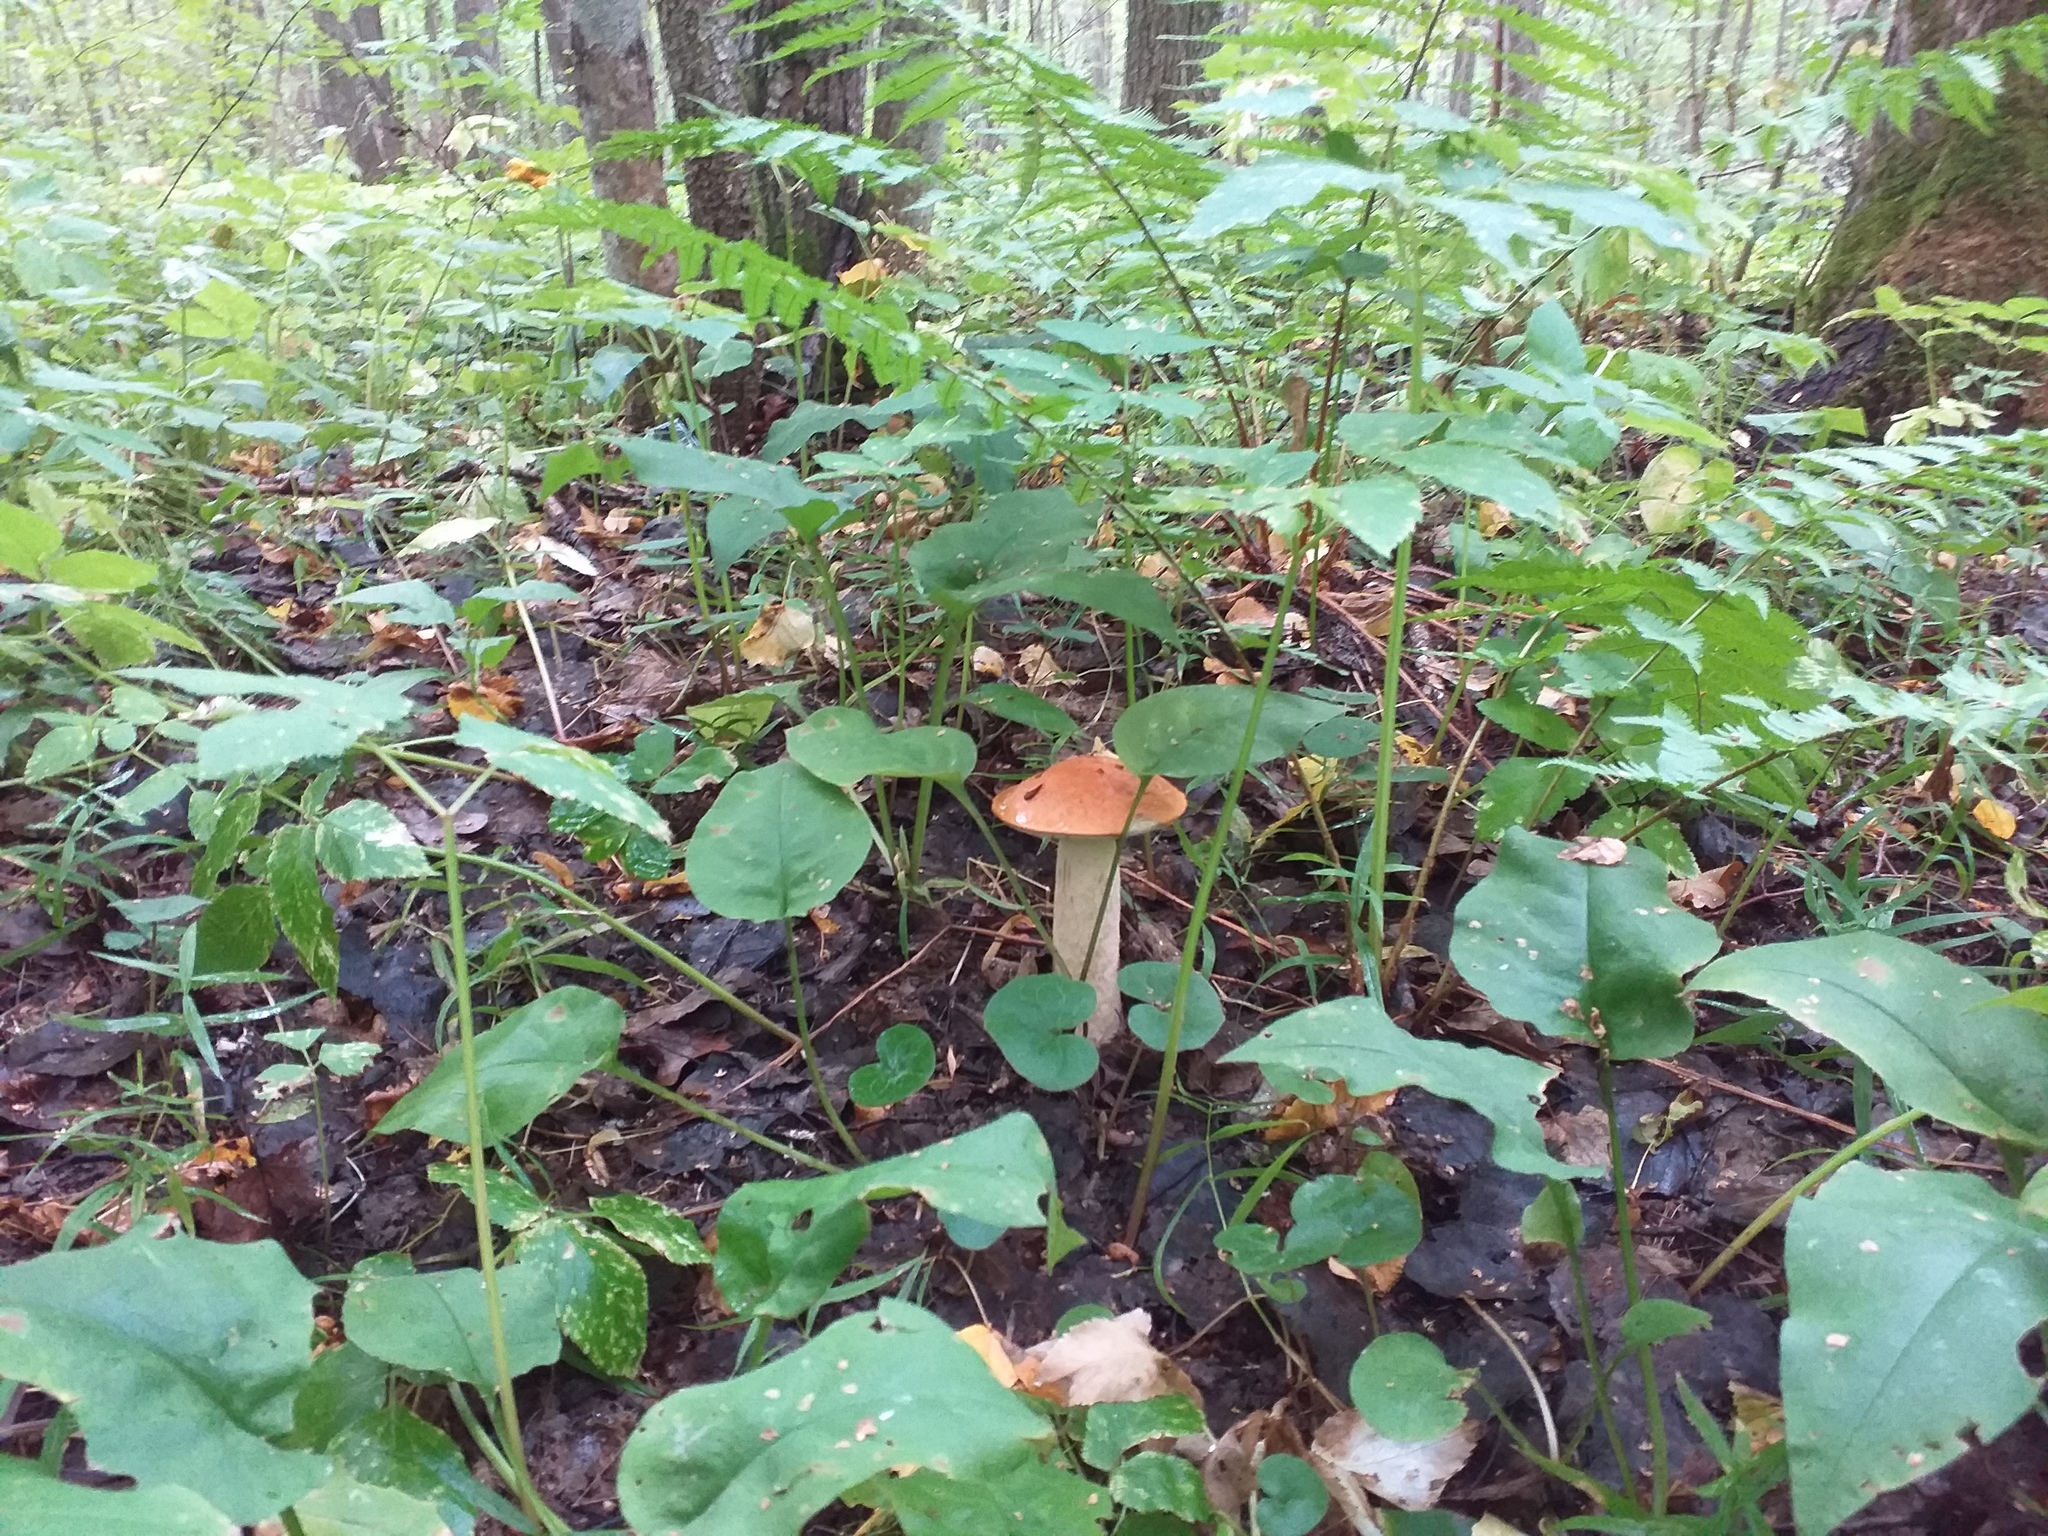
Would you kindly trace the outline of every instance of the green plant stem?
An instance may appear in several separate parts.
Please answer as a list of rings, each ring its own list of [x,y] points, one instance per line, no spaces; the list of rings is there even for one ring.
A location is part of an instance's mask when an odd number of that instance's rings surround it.
[[[1123,1238],[1125,1245],[1135,1248],[1144,1220],[1151,1182],[1160,1156],[1172,1098],[1185,1013],[1208,910],[1228,843],[1229,829],[1252,761],[1259,722],[1285,636],[1285,623],[1315,530],[1312,517],[1295,544],[1281,591],[1239,753],[1219,808],[1217,823],[1205,847],[1199,879],[1189,914],[1148,1137]]]
[[[1615,1416],[1607,1387],[1610,1371],[1601,1356],[1585,1275],[1583,1256],[1575,1245],[1568,1254],[1574,1301],[1582,1332],[1582,1341],[1593,1380],[1595,1405],[1617,1465],[1623,1488],[1631,1501],[1639,1502],[1635,1478]]]
[[[1385,933],[1385,898],[1393,774],[1395,761],[1403,631],[1410,577],[1412,540],[1404,538],[1397,550],[1380,702],[1381,712],[1367,882],[1368,945],[1371,963],[1368,973],[1374,995],[1383,999],[1390,966],[1383,952]]]
[[[1002,848],[994,830],[962,786],[948,783],[943,785],[959,804],[983,836],[1011,890],[1011,896],[1040,939],[1048,956],[1053,954],[1052,938],[1022,878]]]
[[[946,706],[955,649],[963,645],[963,625],[949,613],[945,619],[938,664],[934,675],[927,724],[939,725]],[[932,796],[933,780],[926,778],[920,782],[914,818],[905,883],[911,889],[919,888],[922,878],[922,859]]]
[[[1924,1111],[1908,1111],[1877,1125],[1848,1144],[1794,1184],[1773,1201],[1706,1266],[1687,1290],[1688,1297],[1696,1297],[1714,1277],[1787,1211],[1798,1198],[1814,1188],[1873,1146],[1922,1118]]]
[[[1607,1115],[1611,1179],[1616,1202],[1617,1237],[1627,1304],[1632,1309],[1641,1298],[1632,1219],[1629,1207],[1624,1148],[1618,1121],[1612,1059],[1603,1036],[1598,1042],[1600,1086],[1603,1106]],[[1645,1390],[1645,1415],[1652,1448],[1652,1511],[1660,1517],[1666,1512],[1669,1494],[1669,1454],[1667,1437],[1651,1348],[1646,1345],[1637,1348],[1636,1357]]]
[[[829,1163],[746,1126],[708,1107],[633,1070],[614,1058],[600,1070],[640,1090],[684,1109],[694,1116],[750,1141],[766,1150],[800,1165],[822,1173],[834,1173],[840,1171]]]
[[[822,1111],[832,1128],[857,1164],[867,1162],[866,1156],[846,1126],[832,1103],[813,1041],[808,1019],[792,920],[784,918],[785,943],[800,1050]]]

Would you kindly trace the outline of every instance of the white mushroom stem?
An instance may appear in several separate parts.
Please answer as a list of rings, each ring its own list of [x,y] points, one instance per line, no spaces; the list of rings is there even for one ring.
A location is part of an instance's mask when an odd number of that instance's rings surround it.
[[[1123,1018],[1117,975],[1120,965],[1120,838],[1110,837],[1063,836],[1056,840],[1052,933],[1054,967],[1059,974],[1089,982],[1096,992],[1096,1006],[1086,1025],[1087,1039],[1100,1046],[1115,1038]]]

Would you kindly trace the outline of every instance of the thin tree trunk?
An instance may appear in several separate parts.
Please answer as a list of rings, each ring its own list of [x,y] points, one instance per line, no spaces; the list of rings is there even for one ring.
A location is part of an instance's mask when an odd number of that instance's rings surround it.
[[[1744,0],[1744,6],[1730,62],[1725,98],[1727,130],[1731,136],[1737,132],[1739,102],[1742,91],[1743,76],[1753,37],[1756,0]]]
[[[451,57],[457,74],[462,76],[485,75],[495,80],[502,68],[497,31],[497,0],[454,0],[453,21],[460,40]],[[479,82],[462,86],[461,98],[464,111],[472,115],[483,111],[488,101],[489,90]]]
[[[1510,103],[1518,116],[1541,106],[1547,91],[1545,83],[1530,67],[1540,56],[1540,44],[1531,36],[1517,29],[1502,16],[1495,21],[1495,51],[1493,75],[1494,99],[1490,115],[1497,119]],[[1539,20],[1543,14],[1543,0],[1509,0],[1509,8],[1524,16]]]
[[[339,127],[362,182],[375,184],[388,178],[396,167],[401,152],[402,132],[392,113],[388,87],[369,69],[367,46],[383,40],[382,18],[378,5],[357,5],[345,11],[315,11],[314,20],[332,47],[319,58],[317,73],[317,108],[323,124]]]
[[[1208,36],[1223,22],[1223,9],[1218,0],[1126,0],[1124,62],[1120,99],[1124,111],[1144,111],[1169,129],[1188,126],[1175,103],[1208,94],[1202,82],[1201,62],[1215,49]]]
[[[591,173],[593,192],[608,201],[667,207],[662,164],[658,158],[599,159],[594,152],[615,133],[653,130],[657,125],[654,89],[639,0],[570,0],[568,45],[570,81],[592,158]],[[672,254],[650,259],[647,246],[608,231],[603,238],[608,274],[616,280],[660,295],[674,294],[677,262]]]
[[[1449,110],[1461,117],[1470,118],[1472,112],[1477,71],[1478,51],[1472,44],[1469,28],[1461,20],[1456,27],[1449,85],[1446,103]]]
[[[704,0],[654,0],[654,11],[672,101],[679,120],[702,116],[709,110],[738,114],[746,112],[741,74],[753,61],[755,35],[739,32],[736,25],[746,20]],[[746,158],[736,153],[690,157],[682,167],[690,221],[701,229],[730,240],[757,239],[761,229],[753,205],[752,174]]]

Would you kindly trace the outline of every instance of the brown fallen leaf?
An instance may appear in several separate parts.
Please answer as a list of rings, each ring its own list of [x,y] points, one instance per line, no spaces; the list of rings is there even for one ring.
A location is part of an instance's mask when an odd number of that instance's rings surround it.
[[[1731,1381],[1729,1386],[1736,1425],[1747,1439],[1751,1455],[1759,1455],[1770,1446],[1782,1442],[1784,1438],[1784,1417],[1782,1404],[1779,1399],[1754,1389],[1739,1381]]]
[[[872,257],[845,268],[838,276],[839,283],[859,298],[870,298],[880,291],[888,275],[889,269],[881,259]]]
[[[1020,1380],[1016,1359],[1019,1353],[1007,1339],[984,1324],[976,1323],[956,1331],[956,1337],[971,1347],[983,1360],[999,1384],[1007,1389],[1015,1388]]]
[[[773,669],[784,669],[802,652],[810,648],[816,641],[816,627],[808,611],[796,604],[774,601],[764,607],[742,641],[739,652],[748,663]]]
[[[1668,880],[1667,889],[1672,900],[1695,911],[1708,912],[1724,908],[1743,878],[1748,866],[1740,859],[1714,869],[1703,871],[1696,875]]]
[[[1558,855],[1559,860],[1607,867],[1616,866],[1625,861],[1628,852],[1627,845],[1618,838],[1581,836],[1575,839],[1572,845]]]
[[[1327,1419],[1316,1431],[1309,1458],[1349,1512],[1356,1507],[1355,1496],[1359,1488],[1382,1501],[1411,1512],[1434,1508],[1449,1481],[1469,1460],[1479,1440],[1482,1425],[1469,1418],[1441,1439],[1424,1442],[1401,1442],[1381,1435],[1352,1410]]]
[[[1028,1349],[1017,1363],[1019,1382],[1030,1394],[1064,1406],[1143,1401],[1166,1395],[1182,1394],[1200,1404],[1200,1394],[1176,1364],[1150,1344],[1151,1319],[1143,1309],[1136,1309],[1116,1317],[1090,1319]]]
[[[1274,1115],[1275,1122],[1262,1135],[1269,1142],[1292,1140],[1322,1131],[1350,1129],[1383,1112],[1394,1100],[1398,1089],[1354,1097],[1340,1085],[1334,1088],[1334,1096],[1329,1103],[1319,1104],[1298,1098],[1289,1098],[1282,1103]]]
[[[532,854],[533,861],[546,871],[563,888],[573,890],[576,883],[574,874],[566,862],[554,855],[545,851],[535,850]]]
[[[460,682],[450,683],[445,690],[444,701],[450,713],[457,718],[474,718],[493,723],[507,723],[517,718],[524,705],[523,694],[516,680],[503,672],[489,671],[480,675],[475,686]]]
[[[993,679],[1002,679],[1007,664],[1001,653],[986,645],[974,647],[971,658],[972,668],[976,675]]]
[[[2015,836],[2018,826],[2017,817],[2011,809],[1998,800],[1981,797],[1972,808],[1971,817],[1980,827],[1994,837],[2008,842]]]

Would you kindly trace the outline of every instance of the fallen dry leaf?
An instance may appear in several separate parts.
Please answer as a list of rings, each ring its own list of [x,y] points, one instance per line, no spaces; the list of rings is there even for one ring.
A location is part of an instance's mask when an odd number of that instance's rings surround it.
[[[1233,667],[1213,657],[1205,657],[1202,664],[1205,672],[1219,685],[1250,685],[1253,679],[1250,670]]]
[[[1668,893],[1674,901],[1695,911],[1708,912],[1723,909],[1738,887],[1748,867],[1738,860],[1692,876],[1667,880]]]
[[[1612,1157],[1608,1121],[1604,1110],[1599,1105],[1589,1105],[1576,1110],[1550,1115],[1542,1126],[1545,1138],[1559,1160],[1574,1167],[1605,1168]]]
[[[1759,1455],[1770,1446],[1781,1442],[1784,1437],[1784,1421],[1783,1408],[1779,1399],[1754,1389],[1739,1381],[1730,1381],[1730,1392],[1736,1425],[1747,1439],[1751,1455]]]
[[[576,882],[572,871],[565,861],[550,853],[536,849],[532,854],[533,861],[542,868],[563,888],[574,890]]]
[[[1280,1105],[1263,1136],[1269,1142],[1292,1140],[1322,1131],[1349,1129],[1383,1112],[1393,1101],[1399,1090],[1395,1089],[1354,1097],[1340,1085],[1335,1087],[1333,1100],[1320,1105],[1298,1098],[1289,1098]]]
[[[1502,507],[1493,501],[1480,501],[1477,511],[1478,528],[1483,537],[1495,538],[1514,527],[1514,518]]]
[[[2001,802],[1990,798],[1980,798],[1972,808],[1971,817],[1982,828],[1996,838],[2009,841],[2016,835],[2018,825],[2017,818],[2013,811]]]
[[[516,680],[503,672],[489,671],[481,674],[475,686],[459,682],[448,684],[443,699],[451,715],[457,718],[475,718],[492,723],[508,723],[517,718],[523,708],[523,694]]]
[[[1241,1525],[1247,1501],[1256,1485],[1257,1468],[1268,1455],[1287,1454],[1306,1459],[1307,1449],[1299,1434],[1284,1415],[1285,1401],[1268,1410],[1255,1410],[1231,1426],[1201,1454],[1197,1463],[1212,1503],[1220,1511]]]
[[[845,268],[838,276],[839,283],[858,297],[869,298],[879,292],[888,275],[888,268],[881,259],[872,257]]]
[[[1047,647],[1041,644],[1034,644],[1024,648],[1018,655],[1014,667],[1014,675],[1017,681],[1027,688],[1043,690],[1059,680],[1060,669]]]
[[[1573,845],[1557,855],[1560,860],[1606,867],[1619,865],[1627,858],[1627,844],[1616,838],[1582,836],[1573,840]]]
[[[508,160],[504,172],[506,179],[519,182],[537,190],[545,187],[551,179],[551,173],[521,158],[513,157]]]
[[[1354,1483],[1381,1500],[1404,1510],[1419,1511],[1434,1508],[1448,1482],[1466,1464],[1478,1442],[1482,1426],[1469,1418],[1442,1439],[1424,1442],[1397,1442],[1378,1433],[1353,1410],[1326,1419],[1315,1435],[1309,1458],[1337,1493],[1340,1481]]]
[[[1017,1387],[1019,1374],[1009,1341],[984,1324],[976,1323],[956,1331],[956,1336],[976,1351],[1000,1385],[1007,1389]]]
[[[1149,1343],[1151,1319],[1143,1309],[1135,1309],[1118,1317],[1087,1319],[1062,1334],[1031,1347],[1017,1363],[1019,1381],[1031,1394],[1064,1406],[1140,1401],[1179,1393],[1200,1403],[1200,1395],[1179,1367]]]
[[[971,659],[973,671],[980,676],[993,679],[1002,679],[1007,664],[1001,653],[986,645],[981,645],[974,648]]]
[[[776,601],[764,607],[742,641],[740,651],[746,662],[772,669],[783,669],[799,654],[816,643],[816,627],[809,613],[798,605]]]

